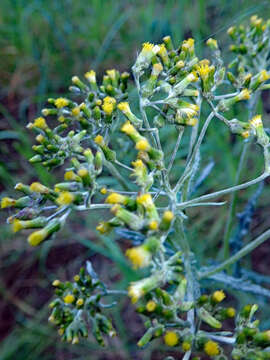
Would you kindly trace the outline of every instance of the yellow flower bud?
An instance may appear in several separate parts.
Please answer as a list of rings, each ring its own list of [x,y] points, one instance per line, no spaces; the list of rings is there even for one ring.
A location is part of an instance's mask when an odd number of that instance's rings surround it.
[[[40,244],[43,240],[45,240],[48,235],[47,231],[46,231],[43,229],[34,232],[28,236],[28,243],[32,246],[36,246]]]
[[[155,301],[151,300],[149,301],[148,301],[146,305],[146,309],[148,312],[152,312],[156,309],[157,305]]]
[[[52,284],[54,287],[58,287],[61,283],[60,280],[56,279],[57,280],[54,280]]]
[[[71,304],[73,303],[75,299],[74,295],[69,293],[69,294],[66,295],[63,299],[66,304]]]
[[[147,139],[143,139],[139,140],[136,144],[136,149],[140,151],[146,151],[146,152],[150,150],[151,147]]]
[[[164,220],[169,222],[172,221],[173,217],[174,219],[174,215],[172,211],[167,210],[167,211],[164,212],[163,217]]]
[[[59,98],[55,100],[54,103],[57,108],[59,108],[59,109],[64,107],[68,105],[69,104],[69,100],[65,98]]]
[[[71,112],[72,112],[72,115],[76,117],[80,114],[80,110],[81,110],[79,106],[77,106],[73,108]]]
[[[1,207],[2,209],[14,206],[16,202],[16,200],[8,197],[5,197],[1,199]]]
[[[94,140],[96,144],[100,145],[101,146],[105,145],[104,144],[104,140],[103,136],[99,135],[97,135]]]
[[[64,178],[66,181],[71,181],[75,180],[77,176],[76,175],[73,171],[67,171],[66,173],[65,171]]]
[[[30,189],[31,191],[43,194],[49,193],[49,189],[45,186],[38,182],[35,182],[30,185]]]
[[[48,126],[45,119],[43,117],[39,117],[35,119],[33,124],[29,124],[29,126],[27,127],[32,128],[34,126],[43,130],[47,129],[48,127]]]
[[[255,116],[250,120],[250,124],[254,127],[256,128],[261,126],[263,125],[262,122],[261,115],[257,115]]]
[[[171,347],[175,346],[177,345],[179,341],[179,337],[177,333],[174,331],[167,331],[165,335],[164,336],[164,340],[165,344]]]
[[[76,303],[77,306],[80,307],[84,304],[84,300],[81,298],[79,298]]]
[[[235,316],[236,312],[234,308],[230,307],[229,307],[226,312],[227,316],[230,318],[236,317]]]
[[[185,340],[182,344],[182,350],[185,352],[189,351],[191,349],[191,345],[190,342],[186,341]]]
[[[91,83],[96,83],[96,74],[94,70],[90,70],[90,71],[85,73],[85,75],[84,75],[87,80]]]
[[[212,300],[217,303],[218,303],[222,302],[225,298],[226,297],[225,293],[221,290],[217,290],[219,291],[215,291],[212,295]]]
[[[107,193],[107,190],[104,186],[102,189],[101,187],[100,193],[104,195],[108,194]]]
[[[56,201],[58,205],[67,205],[71,204],[74,200],[74,195],[71,193],[67,191],[62,191],[64,192],[61,192]]]
[[[158,222],[156,220],[152,220],[149,224],[149,229],[152,230],[157,230],[159,226]]]
[[[219,350],[218,344],[215,342],[210,340],[206,342],[204,346],[204,350],[206,354],[210,356],[214,356],[219,355],[220,351]]]
[[[145,267],[149,265],[151,258],[151,253],[142,246],[139,246],[128,249],[126,252],[126,255],[129,259],[133,265],[133,266],[135,269]]]
[[[107,197],[105,202],[111,204],[123,204],[125,202],[126,198],[126,197],[120,194],[116,193],[112,193]]]
[[[131,113],[130,107],[128,102],[122,102],[118,104],[117,107],[117,108],[125,114],[130,113]]]
[[[102,109],[106,115],[111,115],[113,111],[114,107],[113,104],[109,103],[105,103],[102,105]]]
[[[135,128],[128,120],[121,128],[121,131],[128,135],[132,135],[138,132],[136,130]]]
[[[12,224],[12,228],[14,233],[19,231],[24,228],[23,227],[23,226],[20,220],[16,219],[15,218]]]

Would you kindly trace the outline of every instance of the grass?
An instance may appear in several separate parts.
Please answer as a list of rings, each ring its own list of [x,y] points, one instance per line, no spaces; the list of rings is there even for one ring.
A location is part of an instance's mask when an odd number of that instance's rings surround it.
[[[142,42],[149,41],[159,42],[164,35],[171,34],[175,42],[192,35],[197,41],[197,52],[202,54],[202,44],[210,36],[217,38],[223,48],[227,46],[225,32],[228,27],[254,13],[268,17],[270,13],[269,1],[250,1],[200,0],[196,1],[184,0],[153,1],[69,0],[48,1],[40,0],[1,0],[0,5],[0,174],[0,190],[9,194],[17,180],[27,183],[37,178],[48,184],[54,181],[45,169],[39,166],[31,167],[26,160],[31,156],[32,137],[24,126],[37,115],[49,96],[65,93],[73,74],[81,75],[90,68],[100,71],[116,66],[122,70],[128,70]],[[55,332],[47,323],[47,303],[52,294],[49,284],[53,278],[70,279],[86,258],[92,258],[105,282],[113,282],[116,287],[125,284],[137,276],[130,269],[121,251],[122,243],[103,238],[97,241],[96,234],[91,231],[98,220],[89,216],[79,219],[74,218],[69,226],[53,244],[49,242],[37,250],[31,250],[21,236],[14,236],[3,222],[7,214],[0,214],[2,224],[0,238],[1,260],[1,274],[0,289],[3,299],[0,304],[1,313],[5,314],[0,353],[0,358],[22,360],[84,359],[91,354],[91,359],[128,359],[137,357],[141,359],[159,358],[153,353],[153,346],[143,352],[136,350],[134,344],[139,337],[142,324],[137,322],[131,329],[124,324],[131,318],[138,322],[131,306],[125,301],[115,310],[114,319],[120,335],[107,350],[100,349],[91,341],[72,348],[58,341]],[[227,186],[234,178],[241,146],[231,147],[226,129],[221,130],[212,125],[209,130],[208,143],[204,145],[202,167],[212,160],[207,155],[212,148],[216,149],[214,174],[220,174],[209,179],[200,190],[207,188],[219,189]],[[215,210],[190,210],[190,218],[197,221],[191,232],[191,241],[202,264],[210,246],[215,252],[223,233],[226,211],[226,207]],[[252,236],[270,224],[266,217],[268,189],[260,199],[257,217],[252,225]],[[249,169],[258,174],[260,165],[256,161],[256,148],[249,161]],[[242,193],[238,206],[240,210],[254,190]],[[107,269],[112,259],[117,266],[108,274]],[[243,180],[253,175],[243,173]],[[181,160],[176,164],[181,167]],[[250,296],[248,301],[255,301]],[[200,242],[198,238],[207,239]]]

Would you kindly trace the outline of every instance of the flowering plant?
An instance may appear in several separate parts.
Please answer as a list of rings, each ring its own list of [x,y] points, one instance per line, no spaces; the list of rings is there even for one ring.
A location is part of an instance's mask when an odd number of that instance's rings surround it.
[[[71,212],[110,210],[111,218],[98,224],[97,229],[102,235],[120,229],[131,242],[126,255],[134,269],[148,268],[143,278],[130,284],[127,293],[139,314],[145,317],[146,331],[137,344],[141,347],[162,336],[165,344],[182,351],[184,360],[190,359],[193,354],[205,354],[214,359],[228,359],[222,344],[230,344],[232,359],[270,359],[270,331],[260,331],[254,316],[258,305],[247,305],[237,313],[234,308],[220,305],[226,296],[223,290],[216,290],[210,294],[203,293],[201,282],[208,279],[234,283],[238,280],[223,272],[270,237],[270,229],[216,266],[200,268],[190,247],[185,224],[188,220],[187,211],[189,207],[220,206],[225,203],[212,200],[261,182],[270,175],[269,137],[264,128],[261,114],[254,113],[261,91],[270,88],[269,77],[270,23],[252,15],[249,25],[229,28],[228,32],[233,41],[231,49],[235,56],[233,61],[227,68],[223,62],[217,41],[210,38],[206,43],[212,54],[212,61],[198,58],[195,51],[194,40],[190,38],[175,48],[169,36],[163,37],[163,44],[155,45],[145,42],[132,68],[139,104],[139,112],[135,111],[130,99],[129,74],[125,72],[121,74],[116,70],[108,70],[99,85],[94,70],[85,73],[86,83],[76,76],[72,77],[71,98],[48,99],[49,107],[42,110],[42,115],[26,126],[36,132],[38,145],[33,146],[36,155],[30,159],[30,163],[41,163],[50,169],[65,164],[64,181],[55,184],[53,189],[38,182],[27,185],[20,183],[14,188],[24,195],[17,199],[2,197],[1,208],[17,208],[18,212],[7,219],[15,232],[25,229],[35,229],[28,237],[29,245],[36,246],[56,235],[64,225]],[[49,320],[56,325],[62,339],[75,344],[82,337],[87,337],[90,327],[99,344],[104,345],[104,335],[115,336],[116,331],[111,320],[103,311],[103,297],[126,295],[125,291],[110,290],[99,278],[89,261],[86,268],[82,268],[72,282],[53,281],[56,296],[49,306],[52,310]],[[199,169],[200,149],[211,121],[218,121],[247,145],[255,141],[261,148],[264,160],[264,168],[258,177],[219,191],[193,198],[194,180]],[[175,174],[174,165],[184,136],[188,136],[189,142],[182,174]],[[248,102],[250,109],[249,118],[244,122],[226,115],[237,104]],[[173,153],[167,154],[160,134],[169,127],[176,141]],[[123,159],[114,135],[124,138],[122,150],[131,153],[133,160],[129,163]],[[115,189],[105,186],[101,176],[108,172],[118,183]],[[235,331],[223,330],[224,320],[235,318]],[[59,124],[52,130],[46,118],[56,116]],[[225,253],[230,250],[226,240]],[[209,113],[205,117],[205,107]]]

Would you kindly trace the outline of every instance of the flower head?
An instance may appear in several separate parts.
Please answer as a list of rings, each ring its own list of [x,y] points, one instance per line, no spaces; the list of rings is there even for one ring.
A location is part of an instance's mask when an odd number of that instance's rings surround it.
[[[225,298],[226,296],[224,292],[222,291],[224,290],[219,290],[215,291],[212,295],[212,300],[217,303],[218,303],[222,302]]]
[[[58,205],[67,205],[71,204],[74,200],[74,195],[68,191],[64,191],[62,192],[61,192],[56,201]]]
[[[75,299],[74,295],[69,293],[69,294],[66,295],[63,299],[66,304],[72,304],[75,300]]]
[[[3,197],[1,200],[1,207],[2,209],[10,207],[12,207],[16,204],[16,200],[8,197]]]
[[[204,346],[204,350],[206,354],[210,356],[214,356],[219,355],[220,351],[217,343],[213,341],[210,340],[206,342]]]
[[[135,269],[145,267],[149,265],[151,258],[151,254],[148,250],[147,251],[143,245],[141,246],[139,246],[131,248],[126,251],[126,255],[129,259],[133,265],[133,266]]]
[[[54,103],[57,108],[59,108],[59,109],[69,105],[69,101],[70,102],[68,99],[64,98],[59,98],[55,100]]]
[[[126,199],[126,196],[113,192],[115,193],[111,193],[106,199],[106,203],[113,204],[121,204],[125,203]]]
[[[86,79],[91,83],[96,83],[96,72],[93,70],[89,70],[91,71],[86,72],[84,76],[85,76]]]
[[[165,344],[171,347],[176,346],[178,344],[179,340],[179,335],[174,331],[167,331],[165,335],[164,336],[164,340]]]

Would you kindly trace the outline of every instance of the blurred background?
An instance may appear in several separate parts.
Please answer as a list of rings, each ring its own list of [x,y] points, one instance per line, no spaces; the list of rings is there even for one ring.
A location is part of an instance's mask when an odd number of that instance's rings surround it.
[[[227,28],[241,21],[246,21],[254,12],[266,19],[270,16],[270,1],[250,0],[170,0],[166,1],[84,0],[1,0],[0,5],[0,187],[1,195],[13,194],[13,188],[17,181],[28,183],[38,179],[51,186],[57,178],[57,172],[50,174],[40,166],[31,166],[27,161],[32,155],[33,136],[24,126],[39,114],[47,98],[66,94],[71,78],[75,74],[81,76],[91,68],[101,74],[106,69],[116,67],[122,71],[128,71],[141,44],[146,41],[161,42],[162,36],[171,35],[175,43],[191,36],[196,39],[196,52],[203,56],[203,43],[210,37],[216,38],[225,52],[225,61],[229,62]],[[60,342],[56,331],[47,322],[49,301],[53,294],[51,281],[57,278],[64,280],[70,279],[89,258],[103,281],[117,288],[124,288],[135,276],[122,254],[121,248],[125,243],[98,238],[94,229],[99,219],[85,215],[79,218],[74,216],[54,242],[49,241],[37,249],[32,249],[26,244],[26,235],[13,235],[5,220],[9,213],[2,211],[0,215],[1,226],[0,239],[0,360],[22,360],[117,359],[161,359],[170,354],[160,341],[154,342],[145,350],[138,350],[135,343],[143,333],[143,323],[126,298],[113,311],[113,319],[119,335],[104,349],[95,344],[93,338],[74,347]],[[203,146],[205,165],[215,160],[215,174],[207,183],[207,189],[218,190],[232,183],[235,177],[242,143],[231,137],[227,130],[214,125],[209,130],[208,142]],[[227,206],[213,210],[194,210],[190,214],[190,240],[200,263],[205,265],[210,255],[216,258],[223,235]],[[258,199],[245,242],[270,227],[269,182]],[[270,245],[269,241],[258,248],[245,262],[246,268],[261,274],[270,275],[269,261]],[[241,296],[241,292],[233,291],[228,302],[235,306],[253,301],[259,302],[264,312],[263,328],[270,327],[268,298],[249,295]],[[248,159],[248,171],[243,171],[242,180],[250,179],[261,172],[262,162],[258,161],[259,156],[258,149],[254,147]],[[249,199],[257,189],[252,188],[239,194],[236,211],[243,211]],[[266,124],[270,128],[270,107],[269,96],[266,92],[258,107],[263,111]],[[261,276],[260,281],[266,288],[270,283],[269,278]],[[235,218],[234,231],[239,231],[239,223]],[[171,352],[178,360],[182,355]],[[236,112],[233,116],[242,117]],[[195,226],[191,223],[196,218]]]

